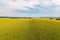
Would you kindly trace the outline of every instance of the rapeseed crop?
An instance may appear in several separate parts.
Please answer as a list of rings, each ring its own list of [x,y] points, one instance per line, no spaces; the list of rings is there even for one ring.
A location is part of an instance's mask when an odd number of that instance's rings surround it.
[[[24,19],[20,18],[16,19],[6,18],[0,18],[0,40],[60,40],[60,21],[56,20],[52,20],[44,18],[35,18],[27,19],[29,18]]]

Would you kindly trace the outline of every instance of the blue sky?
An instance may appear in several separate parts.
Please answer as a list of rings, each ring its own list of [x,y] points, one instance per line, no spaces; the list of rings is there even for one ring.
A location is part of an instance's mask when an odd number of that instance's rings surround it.
[[[14,16],[21,17],[31,17],[29,16],[34,17],[60,17],[60,0],[0,0],[0,16],[12,16],[16,17]]]

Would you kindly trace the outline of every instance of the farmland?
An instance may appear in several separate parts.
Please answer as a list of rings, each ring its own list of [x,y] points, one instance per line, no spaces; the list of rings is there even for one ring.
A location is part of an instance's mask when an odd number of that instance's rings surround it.
[[[26,18],[27,19],[21,18],[16,18],[18,19],[14,18],[13,19],[11,18],[0,18],[0,40],[60,40],[60,21],[58,20],[51,20],[47,18],[30,18],[32,19]]]

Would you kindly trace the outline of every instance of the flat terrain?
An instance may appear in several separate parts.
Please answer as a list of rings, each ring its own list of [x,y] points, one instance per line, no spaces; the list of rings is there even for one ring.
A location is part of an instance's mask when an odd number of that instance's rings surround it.
[[[58,20],[51,20],[47,18],[32,18],[30,19],[26,18],[28,19],[20,18],[17,19],[13,18],[15,19],[11,18],[0,18],[0,40],[60,40],[60,21]]]

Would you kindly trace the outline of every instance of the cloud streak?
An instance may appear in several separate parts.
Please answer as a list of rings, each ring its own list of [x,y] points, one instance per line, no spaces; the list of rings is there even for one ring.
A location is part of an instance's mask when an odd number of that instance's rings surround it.
[[[37,15],[43,15],[44,16],[48,14],[48,15],[52,15],[52,12],[54,14],[55,13],[56,14],[57,12],[59,13],[57,14],[58,17],[58,14],[60,13],[59,11],[60,11],[60,0],[0,0],[0,16],[34,16],[34,15],[37,16]],[[56,12],[56,13],[55,12]]]

